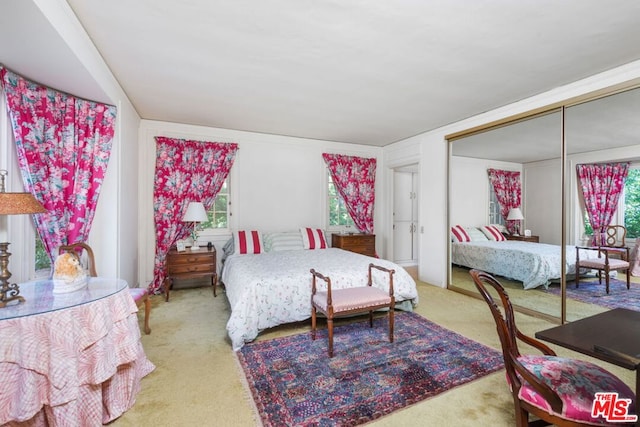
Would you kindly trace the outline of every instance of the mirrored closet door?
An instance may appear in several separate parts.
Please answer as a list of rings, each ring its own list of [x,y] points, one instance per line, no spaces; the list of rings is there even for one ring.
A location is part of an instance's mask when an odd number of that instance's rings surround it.
[[[625,188],[620,196],[610,224],[625,225],[627,228],[626,245],[633,249],[636,237],[640,237],[640,219],[640,199],[637,192],[640,188],[638,176],[640,165],[640,89],[636,88],[606,96],[565,108],[566,177],[566,205],[567,215],[566,238],[567,245],[588,245],[592,231],[589,223],[577,170],[578,165],[587,165],[628,162],[630,166]],[[571,321],[607,310],[625,301],[632,305],[633,289],[640,285],[632,285],[632,292],[628,292],[625,285],[621,287],[619,281],[611,288],[608,296],[603,285],[581,284],[577,290],[572,277],[567,279],[566,320]],[[581,281],[594,281],[593,275],[587,274]],[[616,279],[625,281],[624,272],[618,272]]]
[[[513,304],[526,311],[557,319],[561,316],[561,295],[562,195],[562,128],[561,111],[556,109],[478,133],[450,141],[449,184],[449,221],[451,226],[460,226],[467,230],[471,242],[451,242],[450,288],[465,293],[478,295],[468,271],[470,266],[494,273],[507,289]],[[512,233],[506,237],[506,241],[491,241],[484,226],[496,223],[505,224],[504,215],[500,215],[498,203],[500,198],[489,178],[489,170],[509,172],[505,175],[518,177],[520,182],[520,205],[521,221],[506,223]],[[513,224],[518,224],[517,235],[513,234]]]

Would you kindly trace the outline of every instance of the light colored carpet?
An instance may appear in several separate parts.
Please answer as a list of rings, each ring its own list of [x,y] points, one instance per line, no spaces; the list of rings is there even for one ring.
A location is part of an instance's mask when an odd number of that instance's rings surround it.
[[[215,300],[210,287],[171,291],[171,302],[165,303],[162,296],[152,297],[151,335],[142,335],[142,342],[148,357],[156,366],[156,370],[142,380],[141,391],[133,408],[111,424],[118,427],[129,426],[253,426],[257,424],[250,397],[243,384],[243,377],[226,335],[225,324],[230,312],[224,292],[220,292]],[[454,426],[513,426],[515,422],[511,397],[507,387],[503,370],[404,409],[368,424],[378,426],[410,426],[421,425]],[[494,321],[485,302],[424,283],[419,283],[420,304],[416,311],[423,316],[452,330],[489,346],[500,349]],[[531,335],[536,331],[555,326],[547,321],[519,314],[516,321],[522,331]],[[258,339],[266,339],[310,330],[308,322],[284,326],[264,332]],[[595,362],[614,372],[635,390],[635,376],[633,372],[602,362]],[[556,346],[552,346],[559,354],[595,361]]]

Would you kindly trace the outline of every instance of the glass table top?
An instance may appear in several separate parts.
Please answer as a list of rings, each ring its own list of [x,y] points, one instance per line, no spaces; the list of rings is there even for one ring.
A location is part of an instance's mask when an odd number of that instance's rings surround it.
[[[5,307],[0,309],[0,320],[15,318],[50,312],[96,301],[114,294],[122,290],[128,286],[126,281],[121,279],[98,277],[89,277],[87,285],[79,290],[67,293],[53,293],[54,283],[52,279],[42,279],[18,284],[20,291],[19,295],[25,298],[25,302],[12,301]]]

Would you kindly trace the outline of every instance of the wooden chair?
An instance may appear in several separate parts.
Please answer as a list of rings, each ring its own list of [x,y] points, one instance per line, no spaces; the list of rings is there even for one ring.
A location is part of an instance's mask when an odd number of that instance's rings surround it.
[[[514,311],[508,296],[501,284],[492,276],[484,272],[473,269],[470,273],[478,290],[488,305],[494,318],[501,343],[508,384],[511,390],[515,407],[516,425],[520,427],[536,425],[555,425],[560,427],[608,424],[603,422],[603,418],[591,418],[591,411],[595,393],[605,391],[619,393],[619,399],[631,399],[629,407],[635,412],[635,396],[632,390],[617,377],[595,364],[581,360],[557,357],[554,351],[543,343],[522,333],[515,324]],[[542,354],[524,355],[519,352],[518,340],[539,350]],[[502,310],[496,303],[485,285],[489,286],[499,296]],[[529,414],[533,414],[540,419],[529,423]]]
[[[626,281],[627,289],[630,289],[630,264],[629,248],[625,246],[626,228],[620,225],[611,225],[607,227],[604,238],[605,245],[601,246],[576,246],[576,276],[575,283],[577,288],[579,287],[580,269],[590,269],[598,271],[599,284],[602,284],[602,277],[604,274],[605,280],[606,293],[609,294],[610,274],[611,271],[623,270],[626,274]],[[598,257],[594,258],[580,259],[580,250],[589,250],[598,252]]]
[[[388,308],[389,334],[389,341],[393,342],[395,300],[393,286],[393,275],[396,271],[372,264],[368,266],[368,282],[366,286],[362,286],[342,289],[331,289],[331,279],[311,269],[312,279],[312,296],[311,300],[312,310],[312,339],[316,340],[316,322],[317,310],[326,316],[328,329],[328,356],[333,358],[333,321],[335,317],[367,312],[369,313],[369,325],[373,328],[373,311],[382,308]],[[372,272],[374,268],[389,274],[389,291],[387,292],[372,286]],[[326,291],[319,291],[316,282],[317,278],[326,282]]]
[[[95,265],[95,259],[93,250],[89,245],[83,242],[77,242],[72,244],[60,246],[59,251],[60,254],[66,252],[73,253],[80,258],[81,258],[83,250],[87,253],[88,267],[88,272],[91,277],[98,277]],[[144,331],[146,334],[150,334],[151,330],[149,326],[149,320],[151,308],[151,303],[148,291],[143,288],[128,288],[137,306],[140,307],[144,304]]]

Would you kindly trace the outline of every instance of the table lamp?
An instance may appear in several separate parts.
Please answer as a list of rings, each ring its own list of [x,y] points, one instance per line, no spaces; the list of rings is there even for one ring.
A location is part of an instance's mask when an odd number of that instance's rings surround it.
[[[508,213],[507,220],[512,220],[517,221],[515,225],[515,235],[517,236],[521,234],[519,233],[520,227],[520,221],[524,219],[524,217],[520,208],[511,208]]]
[[[193,222],[193,226],[192,235],[193,243],[190,250],[199,250],[198,242],[197,227],[199,222],[204,222],[208,221],[208,216],[204,207],[203,203],[199,202],[189,202],[186,212],[182,220],[184,222]]]
[[[0,170],[0,215],[31,214],[43,213],[47,211],[35,198],[31,193],[11,193],[5,191],[5,178],[7,174],[7,170]],[[10,285],[9,280],[11,274],[8,269],[9,260],[11,253],[8,252],[9,242],[4,242],[0,244],[0,308],[6,307],[9,302],[15,300],[19,302],[24,302],[25,300],[19,293],[19,287],[16,283]]]

